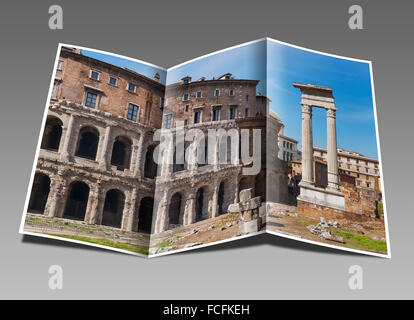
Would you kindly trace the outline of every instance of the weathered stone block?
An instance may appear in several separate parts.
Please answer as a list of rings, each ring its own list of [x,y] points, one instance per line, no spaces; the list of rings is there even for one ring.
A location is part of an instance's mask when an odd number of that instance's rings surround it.
[[[252,198],[249,202],[250,205],[250,209],[255,209],[260,207],[261,205],[261,198],[260,196],[258,197]]]
[[[240,191],[239,196],[240,203],[241,202],[245,202],[249,201],[252,197],[252,188],[248,188],[250,189],[245,189]]]
[[[254,233],[259,231],[260,229],[261,224],[261,220],[260,218],[245,222],[240,222],[239,225],[239,233],[243,235],[248,234]]]
[[[228,210],[229,213],[239,213],[241,210],[239,204],[240,203],[233,203],[229,205]]]

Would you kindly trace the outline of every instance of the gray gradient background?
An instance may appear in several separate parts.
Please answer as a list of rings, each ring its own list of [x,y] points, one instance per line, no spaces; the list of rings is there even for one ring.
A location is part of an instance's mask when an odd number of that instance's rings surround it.
[[[0,37],[1,43],[0,76],[0,195],[1,199],[0,216],[0,298],[299,298],[413,298],[414,272],[413,236],[414,217],[412,207],[414,173],[411,169],[414,109],[412,103],[413,79],[413,1],[258,1],[151,1],[140,3],[136,1],[83,1],[78,4],[54,0],[50,1],[2,1],[0,5]],[[325,52],[375,61],[373,65],[392,251],[392,260],[336,251],[268,235],[264,235],[212,247],[150,260],[69,243],[20,235],[18,231],[58,42],[70,43],[122,54],[167,67],[211,52],[265,36]],[[348,267],[355,263],[364,267],[364,290],[354,292],[348,288]],[[359,3],[364,9],[364,30],[352,31],[347,26],[349,5]],[[61,3],[64,13],[64,29],[59,31],[48,30],[48,6]],[[62,265],[64,272],[64,287],[62,291],[48,290],[48,267],[52,264]]]

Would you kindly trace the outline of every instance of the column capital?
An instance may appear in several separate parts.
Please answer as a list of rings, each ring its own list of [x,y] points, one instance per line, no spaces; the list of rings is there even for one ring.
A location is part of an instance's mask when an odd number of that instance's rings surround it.
[[[334,118],[336,118],[336,109],[330,108],[326,110],[326,113],[327,117]]]
[[[301,105],[302,109],[302,113],[305,113],[312,114],[312,106],[307,104],[303,104],[303,102]]]

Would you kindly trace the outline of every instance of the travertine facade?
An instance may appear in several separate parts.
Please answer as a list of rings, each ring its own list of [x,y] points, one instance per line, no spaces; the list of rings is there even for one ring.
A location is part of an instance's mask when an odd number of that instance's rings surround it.
[[[161,126],[162,108],[165,86],[159,83],[159,74],[155,75],[153,80],[136,73],[83,55],[77,50],[70,48],[63,48],[60,56],[43,136],[28,209],[32,213],[42,213],[49,217],[60,217],[82,221],[93,224],[101,224],[131,231],[150,232],[153,207],[155,179],[157,169],[152,157],[153,151],[156,146],[152,138],[153,132]]]
[[[61,53],[51,98],[28,208],[28,212],[53,217],[72,219],[91,224],[110,226],[128,231],[159,232],[205,219],[212,218],[227,212],[228,206],[238,200],[239,190],[250,188],[256,197],[266,198],[266,147],[266,123],[267,97],[256,94],[257,80],[238,80],[227,74],[215,80],[200,80],[195,83],[187,78],[180,83],[168,87],[166,108],[163,102],[165,87],[159,83],[159,75],[155,74],[152,80],[130,70],[121,68],[83,55],[77,50],[65,47]],[[163,163],[170,157],[153,137],[163,125],[176,140],[177,130],[184,126],[186,131],[197,129],[207,136],[209,130],[224,130],[224,139],[206,142],[206,154],[211,154],[216,146],[214,161],[204,164],[193,161],[198,155],[197,148],[187,140],[185,144],[185,153],[189,160],[184,163]],[[254,174],[245,175],[243,169],[254,166],[253,162],[246,163],[239,157],[240,143],[230,144],[231,138],[239,139],[243,130],[248,133],[249,155],[255,156],[252,141],[257,132],[259,140],[259,171]],[[153,158],[159,149],[162,162],[158,167]],[[220,157],[224,141],[224,160]],[[194,115],[200,109],[200,115]]]
[[[226,212],[230,204],[238,202],[238,195],[240,190],[251,188],[254,195],[266,200],[266,136],[268,99],[264,96],[255,94],[258,81],[234,79],[231,74],[226,74],[216,79],[208,80],[202,78],[192,83],[190,77],[183,78],[180,82],[168,86],[166,92],[166,106],[164,114],[163,128],[167,130],[176,142],[180,129],[186,134],[192,130],[197,130],[201,133],[203,141],[201,145],[191,141],[185,142],[185,163],[177,163],[177,152],[171,144],[162,159],[172,157],[174,164],[163,163],[156,185],[156,202],[158,210],[154,218],[154,224],[156,233],[180,226],[184,226],[202,220],[215,217]],[[259,134],[259,157],[260,165],[259,172],[252,175],[243,175],[243,168],[250,165],[243,162],[240,156],[242,130],[248,133],[249,154],[253,154],[253,138],[255,129]],[[215,137],[213,142],[208,132],[213,130],[222,130],[224,136]],[[200,152],[206,163],[193,162],[189,159],[200,159]]]

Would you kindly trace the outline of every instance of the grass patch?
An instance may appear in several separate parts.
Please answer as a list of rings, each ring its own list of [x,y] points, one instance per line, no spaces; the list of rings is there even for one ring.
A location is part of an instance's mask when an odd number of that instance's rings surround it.
[[[387,245],[385,241],[377,240],[375,240],[369,237],[362,235],[357,235],[349,232],[335,231],[332,231],[332,234],[343,237],[345,241],[345,243],[358,248],[384,253],[387,253]]]
[[[154,248],[162,248],[170,246],[172,244],[172,240],[166,239],[168,240],[164,240],[152,246]]]
[[[315,225],[319,223],[319,221],[314,219],[309,219],[301,217],[294,217],[297,221],[307,226],[311,225]]]
[[[141,254],[148,255],[148,247],[141,245],[136,245],[128,243],[118,242],[106,239],[98,239],[85,237],[81,236],[67,235],[54,234],[50,234],[48,235],[59,237],[75,240],[106,246],[114,248],[121,249]]]

